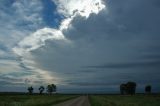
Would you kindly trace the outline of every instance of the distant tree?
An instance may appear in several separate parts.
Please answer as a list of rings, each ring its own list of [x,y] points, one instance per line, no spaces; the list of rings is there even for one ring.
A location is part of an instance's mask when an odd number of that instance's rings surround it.
[[[129,82],[125,84],[121,84],[120,87],[120,92],[122,95],[125,94],[131,94],[131,95],[135,94],[136,88],[136,83],[134,82]]]
[[[131,94],[131,95],[135,94],[136,88],[136,83],[134,82],[128,82],[126,85],[126,92],[127,94]]]
[[[47,88],[47,92],[50,94],[52,94],[52,92],[56,92],[56,88],[57,89],[55,84],[50,84],[52,85],[48,85]]]
[[[123,96],[126,92],[126,84],[121,84],[120,87],[120,92]]]
[[[32,94],[34,89],[32,86],[30,87],[28,87],[29,94]]]
[[[39,89],[40,94],[42,94],[45,89],[44,86],[40,86]]]
[[[151,86],[149,85],[148,84],[145,88],[145,92],[148,94],[152,93],[151,92]]]

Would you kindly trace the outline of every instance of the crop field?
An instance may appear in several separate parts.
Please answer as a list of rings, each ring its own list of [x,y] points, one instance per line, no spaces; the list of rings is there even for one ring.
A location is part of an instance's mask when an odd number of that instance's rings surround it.
[[[131,96],[127,95],[92,95],[94,96],[89,96],[90,101],[91,105],[92,106],[160,106],[160,95],[135,95]]]
[[[55,95],[13,95],[5,94],[7,95],[2,94],[4,95],[0,95],[0,106],[55,106],[53,105],[67,100],[72,99],[78,96],[74,95],[57,95],[59,94]]]

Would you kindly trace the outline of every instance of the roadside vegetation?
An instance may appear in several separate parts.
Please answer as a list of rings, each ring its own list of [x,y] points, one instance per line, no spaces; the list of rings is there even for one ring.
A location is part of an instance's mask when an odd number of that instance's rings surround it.
[[[152,86],[150,85],[146,85],[144,89],[145,93],[146,94],[136,94],[136,90],[137,84],[134,82],[126,82],[128,83],[124,83],[120,84],[120,94],[122,95],[93,95],[89,96],[89,101],[90,99],[91,106],[160,106],[160,94],[152,94]]]
[[[137,84],[134,82],[126,82],[128,83],[124,83],[120,84],[119,88],[120,92],[119,95],[89,95],[89,98],[91,106],[160,106],[160,94],[153,94],[152,91],[152,86],[150,85],[146,85],[144,89],[145,93],[146,94],[136,94],[136,92]],[[34,87],[31,86],[27,88],[28,92],[29,93],[24,93],[20,94],[16,93],[15,94],[5,93],[0,94],[0,106],[54,106],[54,105],[79,96],[81,95],[67,95],[57,94],[57,88],[55,84],[50,84],[45,87],[43,86],[38,87],[39,93],[34,93]]]
[[[8,95],[0,95],[0,106],[53,106],[53,105],[67,100],[72,99],[78,96],[74,95],[62,95],[58,94],[50,95],[35,95],[37,94],[31,95],[28,94],[24,95],[26,94],[22,95],[12,95],[6,94]]]
[[[160,95],[146,95],[144,94],[140,95],[136,94],[138,95],[95,95],[89,96],[89,101],[90,99],[91,106],[160,106]]]

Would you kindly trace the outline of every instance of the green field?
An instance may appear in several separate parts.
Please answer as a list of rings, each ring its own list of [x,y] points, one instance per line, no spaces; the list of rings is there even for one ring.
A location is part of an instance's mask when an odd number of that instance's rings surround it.
[[[123,95],[92,95],[94,96],[89,96],[90,101],[91,105],[92,106],[160,106],[160,95],[135,95],[131,96]]]
[[[53,106],[55,104],[71,99],[77,97],[76,95],[57,95],[59,94],[55,95],[26,95],[28,94],[24,95],[8,95],[10,94],[4,95],[5,94],[1,95],[0,96],[0,106]]]
[[[145,95],[141,94],[143,95],[135,95],[131,96],[127,95],[89,95],[89,99],[91,104],[91,106],[160,106],[160,95]],[[79,96],[81,95],[62,95],[58,94],[52,95],[41,95],[33,94],[35,95],[21,94],[22,95],[14,94],[0,94],[0,106],[55,106],[53,105],[70,99],[71,99],[75,98]]]

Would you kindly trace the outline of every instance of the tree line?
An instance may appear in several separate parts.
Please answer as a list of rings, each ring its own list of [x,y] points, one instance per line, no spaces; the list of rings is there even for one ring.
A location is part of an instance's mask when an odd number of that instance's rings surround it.
[[[126,83],[120,84],[120,94],[123,95],[128,94],[126,95],[130,94],[128,95],[134,95],[136,92],[136,88],[137,84],[134,82],[128,82]],[[53,94],[51,93],[56,92],[57,88],[55,84],[49,84],[51,85],[47,85],[46,90],[49,94]],[[151,89],[152,89],[151,85],[147,85],[146,87],[145,85],[145,92],[146,94],[150,94],[151,93]],[[38,90],[39,90],[39,94],[43,94],[44,90],[45,92],[45,87],[44,86],[40,86]],[[31,86],[27,88],[29,89],[28,90],[29,94],[32,94],[34,90],[35,89]]]
[[[120,92],[122,95],[127,94],[128,94],[132,95],[136,93],[136,88],[137,84],[134,82],[128,82],[126,83],[124,85],[124,83],[120,85]],[[151,85],[147,85],[146,87],[145,85],[145,92],[146,94],[150,94],[151,92],[151,87],[152,89]]]
[[[57,88],[55,84],[49,84],[51,85],[47,85],[46,90],[49,94],[53,94],[51,93],[56,92]],[[40,86],[38,89],[40,94],[43,94],[44,90],[45,92],[45,87],[44,86]],[[32,94],[34,90],[35,89],[31,86],[29,87],[27,88],[29,89],[27,89],[30,95],[31,94]]]

